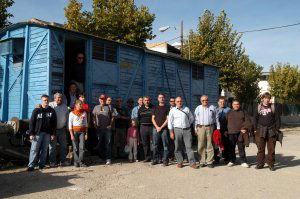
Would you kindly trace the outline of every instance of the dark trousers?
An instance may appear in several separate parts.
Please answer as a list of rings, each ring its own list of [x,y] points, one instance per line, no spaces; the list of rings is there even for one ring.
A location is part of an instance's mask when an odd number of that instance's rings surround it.
[[[167,129],[163,129],[162,131],[158,133],[154,127],[153,130],[153,147],[154,145],[153,154],[153,160],[155,161],[159,161],[160,149],[161,151],[162,147],[160,147],[161,140],[162,141],[163,147],[163,161],[166,162],[168,161],[169,147],[169,138]]]
[[[104,138],[105,144],[105,158],[108,159],[106,160],[111,159],[111,149],[112,151],[111,140],[112,134],[111,129],[106,128],[102,129],[98,128],[96,130],[98,142],[97,147],[96,147],[100,156],[101,152],[101,144]]]
[[[274,166],[275,160],[275,152],[276,140],[276,136],[269,137],[267,136],[266,138],[260,137],[259,133],[255,133],[255,138],[258,150],[257,155],[257,162],[258,166],[264,166],[265,162],[265,148],[267,144],[268,155],[266,161],[269,166]]]
[[[152,128],[154,128],[150,125],[141,125],[140,128],[140,134],[143,147],[145,160],[149,160],[151,159],[150,146],[150,138],[152,135]]]
[[[243,142],[238,141],[238,136],[239,138],[240,133],[235,133],[237,134],[229,134],[228,137],[228,161],[233,162],[233,164],[236,160],[236,156],[235,151],[236,145],[238,146],[239,156],[241,160],[242,163],[246,163],[247,162],[245,150],[245,146]]]
[[[224,160],[225,163],[228,163],[229,156],[228,152],[229,148],[229,139],[228,135],[223,134],[225,133],[225,132],[221,130],[222,141],[224,148],[224,150],[222,152],[222,156]]]

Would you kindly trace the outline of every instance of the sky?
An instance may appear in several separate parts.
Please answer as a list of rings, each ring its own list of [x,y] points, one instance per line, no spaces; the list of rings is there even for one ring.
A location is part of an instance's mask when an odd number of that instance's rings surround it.
[[[180,36],[180,21],[183,20],[184,26],[184,34],[188,33],[190,29],[196,29],[198,24],[198,20],[206,8],[218,16],[221,10],[225,10],[234,27],[238,32],[284,25],[292,24],[300,22],[300,0],[211,0],[136,0],[136,4],[139,6],[143,4],[149,7],[150,12],[155,14],[156,18],[153,24],[153,31],[157,38],[147,42],[151,43],[167,41]],[[293,65],[300,64],[300,25],[298,26],[260,32],[244,33],[242,40],[243,44],[250,59],[263,66],[265,71],[269,71],[269,66],[278,62],[284,63],[288,62]],[[31,18],[37,18],[52,22],[65,23],[64,8],[68,4],[68,0],[15,0],[15,4],[9,10],[14,16],[10,21],[17,22],[25,21]],[[158,29],[164,26],[174,26],[178,29],[170,29],[162,34]],[[84,9],[91,9],[91,4],[92,0],[81,0],[84,5]]]

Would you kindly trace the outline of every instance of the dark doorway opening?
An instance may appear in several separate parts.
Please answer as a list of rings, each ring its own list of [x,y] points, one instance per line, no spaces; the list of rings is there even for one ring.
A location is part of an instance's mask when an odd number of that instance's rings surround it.
[[[65,76],[64,78],[65,92],[68,92],[69,84],[73,83],[77,84],[78,92],[84,92],[85,88],[85,72],[86,62],[85,47],[86,41],[82,39],[75,37],[66,37],[65,42]]]

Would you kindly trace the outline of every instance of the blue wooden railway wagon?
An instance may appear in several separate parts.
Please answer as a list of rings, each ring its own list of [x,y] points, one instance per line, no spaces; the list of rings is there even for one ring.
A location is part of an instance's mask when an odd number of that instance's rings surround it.
[[[219,72],[218,67],[208,65],[183,59],[178,56],[161,53],[104,39],[86,34],[67,30],[60,26],[29,21],[18,23],[0,31],[0,120],[6,121],[14,117],[22,119],[30,118],[32,110],[40,101],[40,96],[45,93],[51,96],[58,91],[64,92],[70,83],[70,70],[74,67],[73,62],[78,52],[83,52],[85,56],[85,80],[84,87],[88,103],[94,105],[98,103],[98,98],[101,92],[113,97],[121,96],[125,102],[129,97],[137,100],[138,96],[148,95],[155,101],[158,93],[162,92],[166,94],[167,99],[171,96],[182,96],[186,105],[193,109],[199,104],[199,97],[204,94],[208,95],[211,102],[216,102],[219,92],[218,82]]]

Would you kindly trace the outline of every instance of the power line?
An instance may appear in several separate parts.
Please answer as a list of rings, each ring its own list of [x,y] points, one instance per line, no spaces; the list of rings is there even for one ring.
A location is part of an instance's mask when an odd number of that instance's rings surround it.
[[[276,29],[280,29],[289,27],[296,26],[300,25],[300,21],[299,23],[290,24],[288,25],[278,26],[266,28],[260,29],[249,30],[240,32],[237,33],[245,33],[258,32],[272,30]],[[179,36],[180,37],[176,37],[172,39],[165,41],[165,43],[168,43],[169,42],[177,39],[181,37]],[[159,43],[153,46],[151,46],[151,48],[161,45],[161,43]],[[185,36],[183,37],[187,37],[189,36]]]
[[[279,29],[289,27],[300,25],[300,21],[299,23],[292,24],[280,26],[278,26],[267,28],[259,29],[249,30],[241,32],[237,32],[240,33],[246,33],[257,32],[271,30],[275,29]]]

